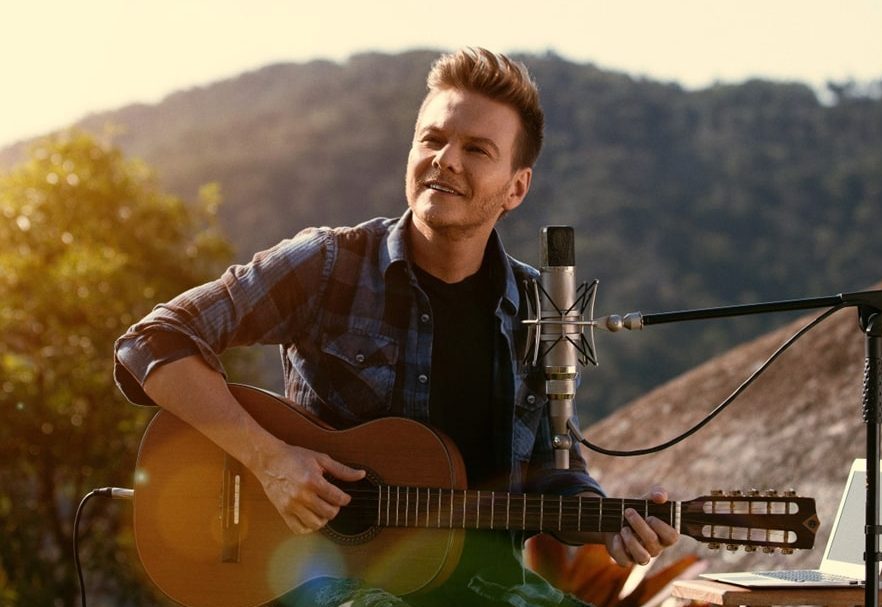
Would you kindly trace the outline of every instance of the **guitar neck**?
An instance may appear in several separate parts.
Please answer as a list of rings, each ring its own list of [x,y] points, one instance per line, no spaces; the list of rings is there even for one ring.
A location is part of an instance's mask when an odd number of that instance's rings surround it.
[[[357,507],[366,520],[370,515],[373,524],[379,527],[405,527],[543,531],[614,532],[625,526],[624,512],[631,507],[645,517],[654,516],[679,529],[680,504],[676,502],[657,504],[647,500],[535,494],[514,494],[502,491],[446,489],[391,486],[377,486],[373,491],[359,491],[351,506]]]
[[[345,509],[347,516],[356,518],[364,525],[374,527],[513,530],[551,532],[617,532],[626,526],[625,511],[632,508],[645,518],[652,516],[670,525],[682,534],[715,547],[725,544],[730,549],[736,548],[791,551],[795,549],[811,548],[819,524],[813,499],[788,495],[731,492],[703,496],[684,502],[668,502],[661,504],[641,499],[533,494],[516,494],[499,491],[427,488],[386,485],[350,489],[353,500]]]

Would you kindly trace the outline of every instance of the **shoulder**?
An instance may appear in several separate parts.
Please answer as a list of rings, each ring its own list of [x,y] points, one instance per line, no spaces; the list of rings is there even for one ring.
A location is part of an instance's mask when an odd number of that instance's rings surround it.
[[[372,243],[380,242],[388,233],[395,224],[397,220],[384,218],[376,218],[354,226],[331,227],[327,226],[304,228],[293,236],[282,241],[270,249],[258,253],[256,257],[278,255],[294,259],[316,255],[336,255],[338,249],[342,248],[355,251],[368,249]]]

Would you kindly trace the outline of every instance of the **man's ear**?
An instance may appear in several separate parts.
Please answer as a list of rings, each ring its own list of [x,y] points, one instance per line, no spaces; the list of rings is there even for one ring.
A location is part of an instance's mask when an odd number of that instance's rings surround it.
[[[504,206],[506,212],[510,211],[518,207],[524,199],[530,188],[532,177],[532,167],[517,169],[512,179],[508,194]]]

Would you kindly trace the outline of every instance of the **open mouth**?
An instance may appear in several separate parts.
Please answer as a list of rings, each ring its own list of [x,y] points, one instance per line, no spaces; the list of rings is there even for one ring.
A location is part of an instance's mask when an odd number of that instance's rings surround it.
[[[444,193],[452,195],[460,196],[464,195],[460,191],[444,183],[432,180],[423,183],[425,188]]]

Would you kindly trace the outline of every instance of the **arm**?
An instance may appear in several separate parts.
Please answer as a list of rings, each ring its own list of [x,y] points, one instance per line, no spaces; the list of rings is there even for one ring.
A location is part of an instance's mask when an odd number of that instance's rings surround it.
[[[363,478],[364,471],[355,470],[337,462],[325,454],[286,444],[261,427],[232,396],[222,375],[211,368],[199,356],[189,356],[158,367],[147,378],[143,386],[147,395],[155,402],[204,434],[222,449],[245,465],[260,481],[269,499],[294,533],[307,533],[321,528],[339,512],[339,508],[349,503],[350,497],[326,479],[325,473],[343,480],[353,481]]]

